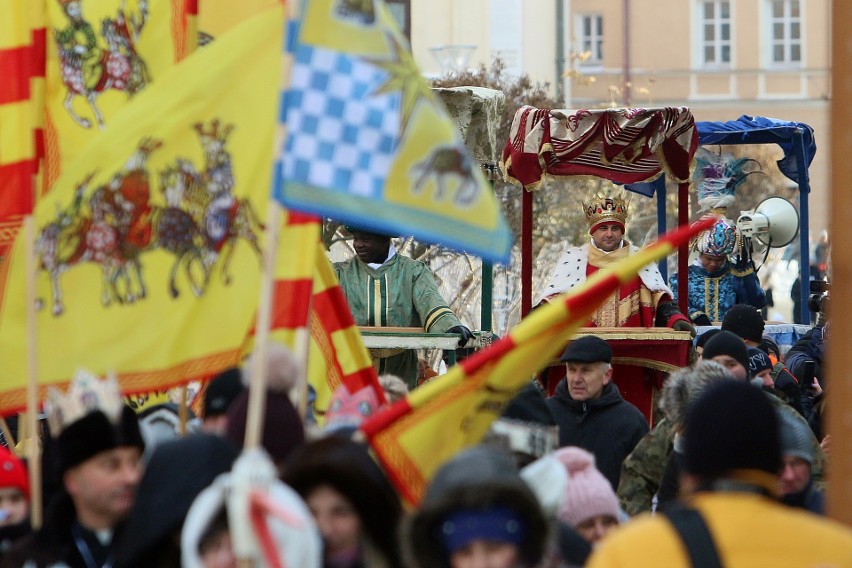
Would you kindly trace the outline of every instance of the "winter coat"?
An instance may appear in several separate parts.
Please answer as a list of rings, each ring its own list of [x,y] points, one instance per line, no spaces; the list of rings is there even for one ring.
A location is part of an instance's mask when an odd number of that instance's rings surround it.
[[[781,500],[784,504],[794,507],[798,507],[819,515],[825,515],[825,497],[824,492],[816,487],[811,479],[809,480],[807,486],[800,492],[783,496]]]
[[[526,535],[520,546],[521,566],[532,566],[538,564],[544,554],[546,543],[550,536],[548,523],[536,497],[520,477],[510,456],[496,447],[478,446],[459,454],[440,468],[433,478],[418,509],[404,520],[402,530],[404,564],[410,568],[450,568],[450,563],[438,530],[449,514],[464,509],[476,511],[488,510],[496,505],[508,507],[514,511],[526,525]]]
[[[642,413],[634,406],[623,399],[616,385],[612,383],[605,385],[599,398],[582,402],[573,400],[569,393],[566,379],[559,383],[554,396],[546,400],[559,427],[559,446],[577,446],[585,449],[594,454],[597,467],[610,482],[614,491],[618,486],[621,467],[623,462],[649,430],[648,424]]]
[[[617,492],[621,506],[628,515],[633,516],[643,512],[651,512],[653,497],[657,493],[667,460],[672,451],[674,434],[673,424],[665,417],[655,425],[654,429],[644,436],[623,463]]]
[[[70,496],[64,490],[56,495],[46,515],[42,527],[36,532],[26,537],[17,543],[3,556],[0,567],[5,568],[72,568],[88,568],[79,548],[75,543],[75,537],[72,528],[77,531],[83,549],[88,551],[97,559],[111,555],[120,531],[116,530],[106,554],[98,553],[99,544],[93,541],[97,538],[81,527],[76,520],[76,511]]]
[[[852,567],[852,531],[843,525],[783,505],[759,494],[735,492],[706,492],[695,495],[689,504],[699,511],[707,524],[723,565],[729,568],[763,566],[779,567],[826,566]],[[680,539],[669,521],[661,515],[644,515],[609,535],[593,553],[587,566],[591,568],[647,567],[662,568],[690,566],[690,562]]]

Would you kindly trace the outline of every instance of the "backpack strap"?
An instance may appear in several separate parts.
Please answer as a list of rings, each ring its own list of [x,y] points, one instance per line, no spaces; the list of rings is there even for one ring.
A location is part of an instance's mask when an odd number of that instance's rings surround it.
[[[687,549],[693,568],[722,568],[721,560],[706,523],[698,511],[692,508],[678,507],[663,512],[673,526]]]

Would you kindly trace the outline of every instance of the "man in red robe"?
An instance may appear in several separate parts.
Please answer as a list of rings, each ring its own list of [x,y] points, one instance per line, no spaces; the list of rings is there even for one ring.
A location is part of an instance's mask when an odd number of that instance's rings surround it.
[[[597,197],[589,204],[584,204],[584,210],[589,226],[590,241],[580,246],[569,247],[559,259],[555,270],[542,295],[542,301],[547,301],[553,297],[585,282],[586,278],[596,271],[635,253],[639,250],[624,239],[627,205],[623,199],[615,197]],[[655,264],[649,264],[640,271],[638,278],[622,286],[595,311],[591,319],[586,325],[590,327],[665,327],[694,332],[694,328],[688,318],[681,314],[673,300],[673,295]]]
[[[615,197],[596,197],[591,203],[583,205],[589,227],[590,241],[582,245],[569,247],[562,255],[551,278],[543,292],[541,301],[545,302],[574,287],[582,285],[589,275],[640,250],[624,239],[627,205],[623,199]],[[666,284],[656,265],[652,263],[642,268],[637,278],[623,285],[594,312],[585,327],[626,328],[669,327],[695,335],[695,330],[689,319],[681,313],[673,299],[673,293]],[[633,365],[617,364],[614,368],[613,379],[625,399],[639,407],[650,421],[654,395],[648,384],[659,386],[664,376],[658,371]],[[547,391],[552,393],[565,375],[563,366],[548,367],[541,378]]]

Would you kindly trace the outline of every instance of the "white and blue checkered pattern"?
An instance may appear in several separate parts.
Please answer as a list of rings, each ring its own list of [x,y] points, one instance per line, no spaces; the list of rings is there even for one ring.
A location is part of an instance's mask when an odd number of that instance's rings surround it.
[[[295,54],[290,87],[285,100],[287,135],[282,166],[284,179],[370,198],[380,197],[397,148],[400,124],[400,96],[398,92],[376,96],[374,92],[387,81],[388,75],[384,70],[343,54],[325,49],[300,45]]]

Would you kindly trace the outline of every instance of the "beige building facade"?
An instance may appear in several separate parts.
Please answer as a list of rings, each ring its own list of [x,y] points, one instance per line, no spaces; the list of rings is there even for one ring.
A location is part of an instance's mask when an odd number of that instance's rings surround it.
[[[818,150],[811,167],[810,225],[813,236],[827,227],[829,200],[829,114],[831,33],[830,29],[831,0],[410,0],[410,32],[415,58],[425,73],[435,75],[459,65],[476,66],[499,54],[512,72],[528,74],[536,80],[550,82],[564,98],[566,109],[628,104],[639,107],[683,105],[690,106],[697,121],[733,120],[744,114],[806,123],[814,128]]]

